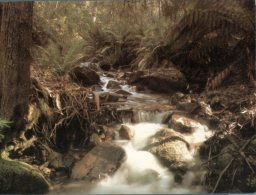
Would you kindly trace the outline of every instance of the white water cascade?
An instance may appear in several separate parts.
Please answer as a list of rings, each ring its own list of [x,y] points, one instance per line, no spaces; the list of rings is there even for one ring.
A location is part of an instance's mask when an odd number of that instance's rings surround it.
[[[149,152],[141,150],[140,149],[146,146],[149,138],[157,132],[165,127],[164,125],[153,123],[139,123],[134,125],[130,124],[128,126],[134,130],[135,134],[133,138],[129,141],[116,140],[115,142],[123,147],[127,155],[127,159],[113,176],[100,181],[93,189],[88,192],[90,194],[142,194],[177,193],[195,193],[204,192],[200,186],[193,186],[192,184],[194,179],[198,179],[198,176],[203,176],[203,171],[197,170],[194,173],[192,170],[187,172],[182,183],[180,184],[175,183],[173,173],[163,166],[155,156]],[[203,129],[198,129],[191,135],[186,137],[190,143],[195,144],[201,143],[211,135],[207,128]],[[192,150],[190,156],[187,156],[188,161],[191,161],[191,164],[197,163],[198,159],[196,157],[196,151]]]

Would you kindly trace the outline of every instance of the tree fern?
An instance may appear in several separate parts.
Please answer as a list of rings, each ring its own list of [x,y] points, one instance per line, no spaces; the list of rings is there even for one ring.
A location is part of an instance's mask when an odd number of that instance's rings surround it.
[[[247,57],[245,52],[248,47],[250,50],[250,54],[254,56],[254,32],[255,28],[254,19],[254,14],[253,9],[249,9],[243,4],[241,0],[214,0],[210,1],[198,0],[194,0],[194,6],[188,9],[184,10],[184,15],[171,31],[169,29],[168,37],[169,41],[161,47],[166,51],[165,56],[176,64],[180,65],[183,69],[193,66],[194,70],[199,69],[203,69],[203,65],[209,69],[213,69],[220,64],[224,67],[229,65],[225,63],[232,63],[230,60],[236,61],[236,58],[242,56]],[[205,84],[209,76],[206,71],[204,76],[201,81],[201,82],[205,81]],[[183,70],[187,73],[187,77],[190,77],[188,70]],[[222,50],[222,55],[217,55],[217,52],[221,53]],[[237,48],[241,51],[240,52],[236,50]],[[236,56],[239,52],[240,56]],[[197,63],[197,67],[193,65]],[[239,43],[239,49],[237,46]],[[218,84],[220,82],[214,82]]]

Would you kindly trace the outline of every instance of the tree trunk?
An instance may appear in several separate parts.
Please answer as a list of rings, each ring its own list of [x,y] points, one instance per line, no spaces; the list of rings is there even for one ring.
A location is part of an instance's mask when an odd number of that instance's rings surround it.
[[[0,67],[0,102],[1,102],[2,92],[1,94],[2,90],[1,87],[2,89],[2,84],[1,80],[2,76],[2,70]],[[0,31],[1,33],[1,28],[2,14],[2,9],[3,5],[0,3]],[[1,64],[0,66],[1,68]],[[0,104],[1,107],[1,103]]]
[[[0,92],[1,96],[0,103],[0,117],[14,122],[13,132],[18,129],[21,130],[25,124],[24,118],[28,110],[28,102],[30,90],[30,64],[31,62],[30,49],[32,41],[32,24],[33,2],[9,2],[2,4],[1,28],[0,37],[0,68],[1,72],[0,83]]]

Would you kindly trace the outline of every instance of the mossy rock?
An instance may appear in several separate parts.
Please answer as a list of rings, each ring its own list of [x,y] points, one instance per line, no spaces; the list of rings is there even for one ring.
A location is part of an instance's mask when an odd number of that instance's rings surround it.
[[[4,154],[6,153],[2,153],[0,159],[0,193],[17,193],[21,194],[36,193],[47,193],[49,188],[49,184],[45,179],[42,174],[39,173],[36,169],[29,165],[25,163],[12,160],[8,159],[8,157]]]

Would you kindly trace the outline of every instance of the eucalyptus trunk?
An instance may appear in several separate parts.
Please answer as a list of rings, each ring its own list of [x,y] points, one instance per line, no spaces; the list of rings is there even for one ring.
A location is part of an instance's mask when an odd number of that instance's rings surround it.
[[[1,6],[2,10],[1,19],[0,44],[0,89],[0,117],[14,122],[13,131],[20,130],[24,127],[25,123],[24,117],[26,116],[28,109],[28,103],[30,91],[30,64],[31,62],[30,49],[32,41],[32,24],[33,2],[10,2],[6,3],[2,3]]]

